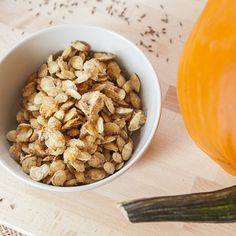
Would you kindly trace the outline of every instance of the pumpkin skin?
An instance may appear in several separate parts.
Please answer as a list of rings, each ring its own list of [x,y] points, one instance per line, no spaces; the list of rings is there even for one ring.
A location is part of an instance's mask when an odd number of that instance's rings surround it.
[[[181,112],[187,129],[190,135],[197,145],[229,173],[236,176],[236,19],[236,0],[209,0],[206,6],[194,27],[184,47],[180,61],[178,75],[177,93]]]

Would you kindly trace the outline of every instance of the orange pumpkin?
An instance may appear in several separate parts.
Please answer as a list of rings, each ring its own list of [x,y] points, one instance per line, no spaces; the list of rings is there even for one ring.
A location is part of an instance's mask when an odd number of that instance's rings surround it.
[[[178,97],[181,111],[188,131],[193,140],[212,158],[228,172],[236,176],[236,0],[209,0],[206,6],[191,33],[184,48],[180,61],[178,77]]]

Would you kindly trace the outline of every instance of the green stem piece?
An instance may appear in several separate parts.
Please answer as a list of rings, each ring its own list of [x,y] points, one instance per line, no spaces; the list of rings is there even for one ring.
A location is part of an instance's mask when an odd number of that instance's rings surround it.
[[[214,223],[219,222],[223,223],[236,222],[236,186],[232,186],[221,190],[210,192],[189,194],[173,196],[167,196],[133,200],[120,203],[119,205],[124,213],[124,215],[128,218],[130,222],[136,223],[141,222],[148,222],[171,221],[194,222],[207,222]]]

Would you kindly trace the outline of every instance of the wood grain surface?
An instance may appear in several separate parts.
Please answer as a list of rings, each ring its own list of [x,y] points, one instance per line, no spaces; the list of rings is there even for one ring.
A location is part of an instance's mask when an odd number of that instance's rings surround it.
[[[129,1],[121,0],[91,0],[79,1],[33,0],[29,1],[21,0],[0,0],[0,58],[4,55],[11,47],[30,34],[43,28],[58,24],[67,23],[95,25],[102,26],[120,33],[138,45],[151,61],[158,75],[161,84],[163,100],[163,109],[160,124],[149,148],[139,161],[123,175],[111,183],[92,191],[77,193],[53,193],[35,189],[26,185],[15,178],[1,168],[0,173],[0,223],[4,223],[31,235],[48,236],[73,236],[78,235],[119,236],[160,235],[167,236],[172,235],[225,236],[234,236],[236,232],[236,224],[155,223],[133,224],[128,223],[117,208],[116,203],[120,201],[136,198],[214,190],[236,183],[236,178],[228,175],[201,151],[195,145],[190,139],[183,124],[176,97],[176,80],[179,55],[185,41],[197,17],[205,5],[206,0],[133,0]]]

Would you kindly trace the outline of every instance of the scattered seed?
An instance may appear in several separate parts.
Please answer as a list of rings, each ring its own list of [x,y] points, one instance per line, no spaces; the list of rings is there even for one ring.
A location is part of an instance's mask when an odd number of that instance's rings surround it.
[[[123,19],[128,23],[126,24],[130,25],[129,19],[130,18],[126,17]]]
[[[162,28],[162,33],[165,34],[166,34],[166,28]]]
[[[162,22],[167,23],[168,23],[169,19],[168,21],[168,16],[169,15],[165,14],[165,18],[161,19]]]
[[[72,5],[70,6],[78,6],[78,2],[74,2],[70,4]]]
[[[118,16],[122,18],[123,18],[127,9],[127,8],[126,6]]]
[[[96,7],[93,7],[91,13],[92,14],[94,14],[96,10]]]

